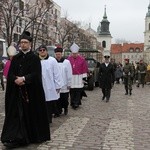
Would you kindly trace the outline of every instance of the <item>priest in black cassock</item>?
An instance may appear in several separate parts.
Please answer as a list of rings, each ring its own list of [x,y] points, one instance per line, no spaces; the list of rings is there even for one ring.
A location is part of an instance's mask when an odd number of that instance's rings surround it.
[[[1,140],[4,145],[9,148],[19,147],[25,145],[32,143],[40,143],[44,141],[50,140],[50,132],[47,113],[45,102],[45,97],[43,88],[42,84],[41,71],[41,64],[39,58],[33,53],[31,49],[31,45],[32,39],[29,32],[25,31],[21,37],[20,44],[21,51],[13,58],[8,74],[6,90],[5,99],[5,118],[1,136]]]

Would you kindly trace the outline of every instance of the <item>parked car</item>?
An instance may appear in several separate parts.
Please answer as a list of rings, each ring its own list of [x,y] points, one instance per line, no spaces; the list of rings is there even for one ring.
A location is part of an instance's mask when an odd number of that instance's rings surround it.
[[[95,86],[97,86],[95,87],[99,86],[98,76],[99,70],[99,64],[101,63],[97,62],[94,58],[86,58],[87,63],[88,67],[88,71],[87,84],[85,84],[85,88],[89,90],[93,90]]]

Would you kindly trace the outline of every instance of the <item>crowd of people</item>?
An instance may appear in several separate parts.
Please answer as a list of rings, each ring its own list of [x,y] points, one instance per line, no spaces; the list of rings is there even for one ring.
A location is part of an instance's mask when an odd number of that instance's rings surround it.
[[[1,73],[1,80],[2,90],[4,90],[4,84],[2,80],[3,74],[6,78],[5,107],[5,118],[1,136],[1,140],[4,145],[9,148],[13,148],[34,143],[40,143],[51,139],[50,132],[50,125],[53,121],[53,118],[58,117],[62,114],[67,115],[68,113],[68,108],[69,104],[75,111],[81,105],[82,93],[87,96],[84,90],[84,82],[86,81],[88,74],[88,68],[86,60],[79,53],[79,46],[74,42],[70,48],[71,54],[66,60],[63,56],[63,49],[59,47],[54,48],[55,58],[50,56],[49,55],[46,45],[42,45],[37,49],[38,55],[37,55],[31,50],[32,38],[29,32],[25,31],[22,35],[19,42],[20,50],[16,55],[16,48],[11,45],[8,49],[9,60],[5,64],[1,63],[0,65]],[[132,95],[132,85],[136,80],[139,88],[141,84],[144,89],[145,82],[145,78],[147,83],[150,79],[150,66],[146,66],[142,59],[136,67],[133,64],[129,63],[129,59],[125,59],[125,64],[123,65],[120,63],[116,64],[110,60],[110,54],[104,54],[104,62],[99,65],[99,86],[101,89],[103,94],[102,99],[104,101],[109,102],[111,94],[111,90],[114,85],[114,83],[119,84],[122,79],[125,89],[125,95]]]
[[[78,54],[79,46],[75,43],[70,47],[71,55],[66,59],[63,58],[63,49],[60,47],[55,48],[55,58],[48,55],[47,47],[45,45],[41,45],[38,49],[38,56],[31,50],[32,38],[29,32],[25,31],[21,36],[19,43],[20,51],[16,54],[15,48],[11,45],[8,49],[9,60],[6,62],[5,66],[2,66],[3,73],[7,80],[6,84],[5,101],[5,116],[4,123],[1,135],[1,141],[6,147],[10,148],[14,148],[27,145],[33,143],[40,143],[51,139],[50,134],[50,123],[52,123],[52,117],[59,117],[61,113],[68,114],[69,101],[68,99],[70,95],[70,104],[73,109],[77,109],[81,104],[81,94],[83,91],[84,82],[83,81],[87,76],[87,70],[88,70],[86,62],[84,58]],[[14,53],[12,54],[9,53],[9,50]]]

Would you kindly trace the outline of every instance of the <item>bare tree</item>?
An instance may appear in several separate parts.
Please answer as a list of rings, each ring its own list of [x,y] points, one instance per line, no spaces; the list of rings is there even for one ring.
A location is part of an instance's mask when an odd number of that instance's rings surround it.
[[[0,9],[1,9],[0,13],[0,17],[3,24],[3,28],[0,28],[1,33],[2,31],[3,36],[8,44],[8,47],[13,41],[13,39],[15,28],[17,25],[22,27],[22,31],[26,30],[30,30],[35,42],[39,31],[40,30],[43,23],[44,18],[49,11],[53,6],[53,4],[52,0],[28,0],[25,4],[23,1],[19,0],[20,1],[12,0],[1,0],[0,3]],[[36,44],[32,45],[35,46],[35,45]]]
[[[67,48],[74,42],[76,42],[74,41],[78,38],[79,28],[76,26],[78,25],[71,22],[66,18],[61,18],[61,20],[57,27],[57,30],[59,35],[58,40],[59,38],[59,42],[63,48]]]

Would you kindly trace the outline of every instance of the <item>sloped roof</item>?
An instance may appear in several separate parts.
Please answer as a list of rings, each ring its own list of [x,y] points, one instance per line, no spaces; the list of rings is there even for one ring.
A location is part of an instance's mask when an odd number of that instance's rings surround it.
[[[111,53],[113,54],[117,54],[122,52],[122,45],[120,44],[111,44]]]
[[[122,50],[122,52],[129,52],[132,47],[133,51],[134,53],[136,49],[139,48],[141,53],[142,51],[143,53],[144,47],[144,43],[123,43]]]
[[[111,47],[111,53],[114,54],[122,53],[126,53],[130,52],[130,49],[133,49],[133,53],[134,51],[135,53],[137,48],[141,50],[139,51],[142,52],[144,51],[144,43],[124,43],[122,44],[112,44]]]

